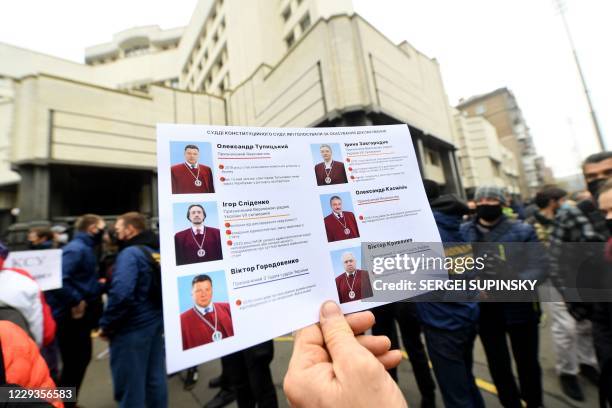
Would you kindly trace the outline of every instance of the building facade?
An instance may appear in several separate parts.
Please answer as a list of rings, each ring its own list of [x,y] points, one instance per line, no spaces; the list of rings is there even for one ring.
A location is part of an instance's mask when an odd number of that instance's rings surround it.
[[[438,181],[446,191],[462,193],[453,143],[453,120],[437,63],[406,43],[394,44],[352,10],[351,1],[299,0],[266,1],[200,0],[187,27],[163,31],[155,26],[133,28],[116,34],[109,43],[87,47],[84,64],[78,64],[0,43],[0,86],[10,94],[5,108],[0,99],[0,114],[7,118],[0,125],[0,141],[5,149],[0,182],[6,192],[5,207],[19,207],[18,221],[55,220],[89,211],[109,215],[137,209],[153,216],[157,215],[155,123],[173,123],[285,127],[369,125],[408,123],[423,176]]]
[[[458,150],[457,155],[464,189],[467,197],[472,198],[477,187],[485,185],[494,185],[505,188],[511,194],[520,195],[519,163],[514,153],[499,142],[497,132],[494,126],[481,116],[469,116],[465,113],[454,109],[454,130],[455,144]]]
[[[484,117],[495,129],[500,142],[519,159],[519,187],[520,193],[523,198],[533,197],[537,190],[545,183],[543,170],[543,158],[538,157],[529,129],[514,95],[508,88],[501,88],[487,94],[472,97],[460,103],[456,108],[471,117],[478,116]]]

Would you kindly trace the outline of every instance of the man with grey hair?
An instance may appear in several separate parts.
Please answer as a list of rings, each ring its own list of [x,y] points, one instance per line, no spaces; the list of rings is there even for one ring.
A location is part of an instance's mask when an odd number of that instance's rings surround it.
[[[327,144],[320,144],[320,152],[324,162],[319,163],[314,167],[317,183],[320,186],[346,183],[348,182],[343,162],[333,161],[333,155],[331,146]]]
[[[351,252],[344,252],[341,257],[343,265],[344,272],[335,279],[340,303],[350,302],[366,298],[372,297],[373,295],[371,284],[367,271],[358,269],[355,257]]]

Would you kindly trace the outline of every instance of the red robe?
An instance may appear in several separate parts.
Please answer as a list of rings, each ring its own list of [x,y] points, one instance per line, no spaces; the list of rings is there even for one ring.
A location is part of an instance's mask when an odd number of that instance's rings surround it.
[[[209,193],[214,193],[214,187],[212,173],[211,169],[205,165],[199,164],[199,175],[198,179],[203,183],[199,187],[195,185],[195,177],[198,173],[198,169],[188,169],[185,163],[182,163],[171,166],[171,174],[172,194],[186,194]]]
[[[319,163],[314,167],[317,183],[318,186],[329,185],[347,183],[347,178],[343,162],[332,161],[331,171],[329,173],[329,177],[331,178],[331,182],[329,184],[325,183],[325,179],[327,176],[325,170],[325,162]]]
[[[349,283],[353,283],[353,277],[347,277],[347,273],[343,273],[335,279],[340,303],[344,303],[372,297],[373,295],[372,289],[368,273],[367,271],[357,269],[355,272],[355,278],[353,286],[353,290],[355,293],[355,298],[350,299],[349,295],[350,289]]]
[[[342,212],[342,216],[339,221],[333,212],[324,218],[324,222],[327,235],[328,242],[332,242],[360,237],[356,220],[353,212]],[[350,229],[350,234],[345,235],[343,225]]]
[[[218,229],[207,226],[205,239],[202,248],[207,252],[203,258],[197,255],[199,248],[194,239],[192,229],[190,228],[176,233],[174,238],[175,244],[176,260],[176,264],[180,265],[211,261],[222,260],[222,254],[220,232]],[[202,240],[202,236],[197,236],[196,239],[199,244]]]
[[[184,350],[210,343],[212,342],[213,329],[203,322],[197,312],[192,308],[181,314],[180,318],[181,324],[182,341]],[[224,302],[214,303],[214,312],[210,312],[203,316],[214,328],[215,321],[215,314],[217,314],[217,330],[221,332],[224,339],[234,335],[231,317],[231,312],[229,304]]]

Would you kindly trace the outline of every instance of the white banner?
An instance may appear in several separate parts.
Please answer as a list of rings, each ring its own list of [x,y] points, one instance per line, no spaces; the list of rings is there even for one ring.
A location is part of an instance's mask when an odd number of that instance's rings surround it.
[[[5,267],[22,269],[30,273],[38,283],[42,291],[62,288],[62,253],[61,249],[48,249],[46,250],[38,250],[10,252],[9,256],[5,262]]]
[[[340,303],[345,313],[368,309],[382,304],[366,300],[372,297],[371,283],[377,277],[361,268],[361,242],[441,242],[424,190],[410,134],[406,125],[347,128],[254,128],[184,125],[157,125],[159,208],[165,337],[168,372],[172,373],[251,346],[316,322],[321,304],[330,298]]]

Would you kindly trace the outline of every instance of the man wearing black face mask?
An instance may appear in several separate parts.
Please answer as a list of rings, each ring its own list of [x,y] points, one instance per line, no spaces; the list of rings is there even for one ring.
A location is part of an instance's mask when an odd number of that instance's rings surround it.
[[[593,310],[593,304],[576,298],[570,293],[575,293],[580,296],[581,288],[585,289],[598,287],[599,283],[600,272],[607,270],[603,254],[603,246],[611,234],[606,224],[605,216],[600,212],[597,203],[602,185],[612,178],[612,152],[608,151],[591,155],[585,159],[582,169],[592,199],[586,199],[578,203],[577,207],[562,208],[557,215],[555,228],[552,233],[550,246],[551,260],[551,279],[562,294],[567,303],[567,310],[576,321],[583,325],[589,325]],[[596,385],[599,383],[599,373],[592,366],[580,364],[580,373]],[[585,260],[577,266],[575,259]],[[574,245],[570,243],[581,243],[584,245]]]
[[[105,226],[105,222],[100,216],[92,214],[85,214],[77,219],[75,226],[76,233],[72,241],[62,248],[62,288],[48,292],[47,300],[52,308],[54,317],[57,323],[57,336],[63,365],[58,386],[64,387],[76,387],[77,395],[92,355],[91,330],[96,327],[102,311],[101,292],[101,286],[98,281],[97,268],[97,260],[95,249],[102,242]],[[65,406],[74,406],[76,403],[66,403]]]
[[[542,385],[541,370],[538,360],[538,340],[539,306],[531,302],[504,303],[480,302],[479,332],[488,362],[490,372],[498,392],[499,400],[504,407],[521,408],[521,399],[527,403],[527,407],[542,407]],[[461,234],[465,241],[473,243],[474,257],[483,257],[488,260],[496,259],[492,272],[496,273],[495,279],[511,278],[516,279],[541,279],[546,270],[546,259],[541,256],[533,243],[520,248],[520,255],[515,246],[500,244],[502,243],[539,242],[534,230],[530,225],[507,218],[503,213],[503,205],[507,204],[503,188],[493,186],[479,187],[475,193],[476,209],[476,219],[461,226]],[[512,355],[516,364],[520,387],[516,383],[512,371],[512,361],[506,338],[508,334],[512,345]],[[512,269],[506,266],[505,258],[513,259]]]

